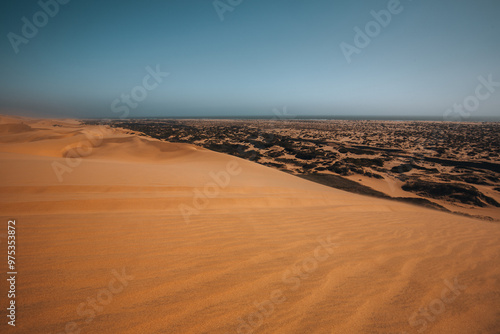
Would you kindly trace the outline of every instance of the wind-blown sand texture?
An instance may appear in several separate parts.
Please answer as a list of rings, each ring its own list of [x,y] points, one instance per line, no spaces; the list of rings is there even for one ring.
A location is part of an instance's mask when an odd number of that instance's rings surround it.
[[[401,333],[500,333],[500,224],[457,216],[401,203],[357,195],[313,183],[261,165],[187,144],[173,144],[139,136],[126,130],[83,126],[75,121],[52,121],[2,117],[0,121],[2,252],[6,251],[6,221],[16,219],[18,249],[17,315],[14,333]],[[7,284],[4,278],[0,284],[2,308],[2,334],[7,326],[5,305]]]

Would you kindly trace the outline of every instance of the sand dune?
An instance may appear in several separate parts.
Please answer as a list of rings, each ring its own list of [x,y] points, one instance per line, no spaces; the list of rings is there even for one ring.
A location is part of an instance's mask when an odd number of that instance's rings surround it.
[[[2,221],[16,219],[18,244],[18,283],[16,331],[22,333],[375,333],[500,333],[500,225],[430,210],[419,207],[353,194],[330,188],[237,158],[190,145],[161,142],[125,130],[94,126],[83,126],[74,121],[35,120],[2,116],[0,120],[0,145]],[[7,282],[2,280],[1,291],[7,291]],[[7,236],[0,233],[3,246]],[[7,327],[5,318],[0,327]]]

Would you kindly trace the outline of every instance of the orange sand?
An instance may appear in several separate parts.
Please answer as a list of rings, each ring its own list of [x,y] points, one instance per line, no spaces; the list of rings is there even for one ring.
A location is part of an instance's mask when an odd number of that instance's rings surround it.
[[[15,330],[6,324],[6,280],[0,282],[2,310],[0,329],[15,333],[333,333],[500,333],[500,225],[466,218],[409,205],[357,195],[326,187],[253,163],[186,144],[173,144],[138,136],[125,130],[82,126],[74,121],[55,121],[0,117],[1,207],[0,249],[6,253],[6,227],[8,219],[16,219],[18,248],[17,313]]]

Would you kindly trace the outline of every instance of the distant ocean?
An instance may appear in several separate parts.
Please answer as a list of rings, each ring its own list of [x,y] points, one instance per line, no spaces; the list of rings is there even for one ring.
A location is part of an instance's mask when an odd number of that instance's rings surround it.
[[[238,116],[223,115],[219,116],[177,116],[155,117],[131,117],[127,119],[147,119],[152,120],[173,119],[178,120],[182,119],[199,120],[220,120],[224,119],[233,120],[284,120],[288,121],[292,120],[299,121],[317,121],[340,120],[356,120],[361,121],[365,120],[384,121],[444,121],[443,117],[438,117],[424,116],[420,117],[412,116],[405,117],[401,116],[348,116],[344,115],[328,116],[322,115],[314,116],[296,115],[276,116],[270,115],[248,116]],[[500,116],[498,117],[487,117],[475,118],[473,117],[461,119],[451,119],[445,121],[466,122],[500,122]]]

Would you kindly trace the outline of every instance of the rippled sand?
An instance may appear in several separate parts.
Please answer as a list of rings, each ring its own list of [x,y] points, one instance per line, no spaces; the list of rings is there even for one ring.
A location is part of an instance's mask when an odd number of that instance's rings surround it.
[[[18,247],[17,317],[15,333],[371,333],[500,333],[500,225],[430,210],[419,207],[357,195],[326,187],[253,163],[186,144],[172,144],[142,137],[124,130],[85,126],[73,121],[33,120],[2,116],[0,120],[1,206],[2,221],[16,218]],[[1,244],[5,250],[6,235],[0,232]],[[0,289],[7,291],[6,280],[1,280]],[[4,314],[1,328],[7,327]]]

